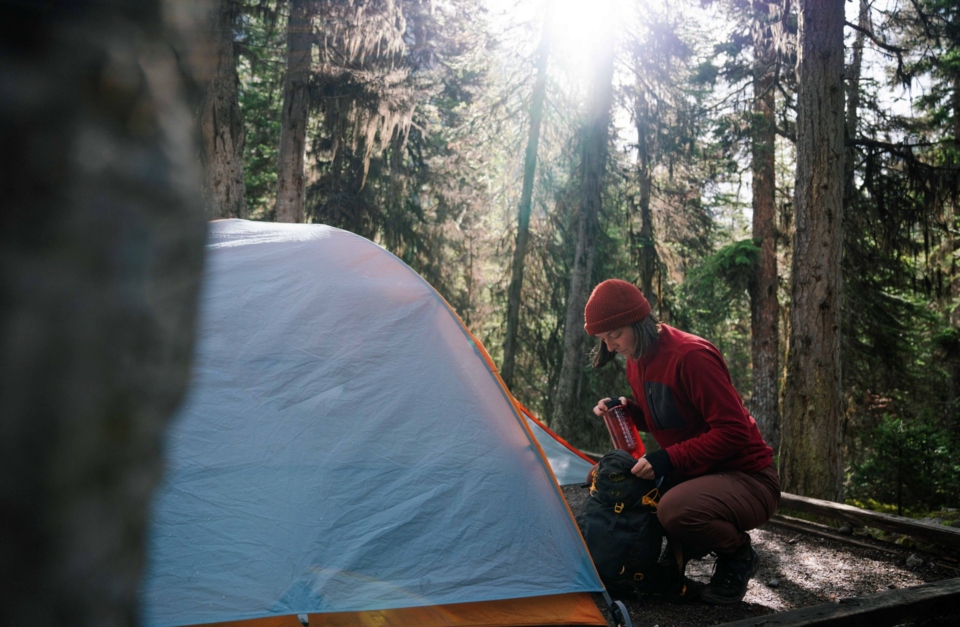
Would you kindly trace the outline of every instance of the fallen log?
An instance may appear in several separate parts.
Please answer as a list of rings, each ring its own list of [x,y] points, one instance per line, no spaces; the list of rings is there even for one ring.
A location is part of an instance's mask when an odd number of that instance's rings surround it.
[[[907,535],[940,545],[960,549],[960,529],[940,525],[924,523],[905,517],[865,510],[844,504],[785,493],[781,494],[780,507],[815,514],[858,525],[878,528],[883,530]]]
[[[960,579],[951,579],[898,590],[881,592],[876,594],[842,599],[837,603],[829,603],[722,624],[716,627],[885,627],[922,619],[960,614]]]

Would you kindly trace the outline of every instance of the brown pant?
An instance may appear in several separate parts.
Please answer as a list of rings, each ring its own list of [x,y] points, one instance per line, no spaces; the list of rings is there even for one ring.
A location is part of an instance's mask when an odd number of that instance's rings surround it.
[[[737,471],[724,471],[690,479],[671,488],[661,497],[658,509],[658,518],[666,530],[668,537],[683,544],[721,553],[730,553],[749,541],[746,531],[757,527],[769,520],[778,507],[780,498],[779,477],[776,466],[772,465],[756,474]]]

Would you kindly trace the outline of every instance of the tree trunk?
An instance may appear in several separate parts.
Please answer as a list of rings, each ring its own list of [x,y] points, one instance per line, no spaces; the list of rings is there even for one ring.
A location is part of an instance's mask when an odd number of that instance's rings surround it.
[[[576,246],[565,320],[563,356],[557,389],[555,410],[551,426],[560,436],[574,441],[595,427],[594,416],[583,416],[580,411],[579,389],[584,367],[584,308],[592,286],[591,282],[599,215],[602,199],[603,181],[608,148],[608,131],[613,93],[612,85],[613,67],[613,48],[611,40],[603,52],[591,94],[588,116],[581,137],[581,157],[580,170],[582,201],[578,217]]]
[[[859,115],[860,89],[860,82],[865,34],[863,30],[871,31],[870,6],[868,0],[860,0],[858,25],[862,30],[856,33],[853,45],[851,63],[846,72],[847,90],[845,117],[845,135],[848,141],[845,151],[844,168],[844,192],[845,206],[849,206],[855,195],[855,151],[853,145],[848,142],[856,138]]]
[[[947,419],[952,428],[955,437],[960,437],[960,355],[953,349],[951,363],[947,364],[949,374],[947,406]],[[954,154],[956,160],[960,154],[960,74],[955,74],[952,79],[952,95],[954,135]],[[950,250],[955,250],[954,233],[960,219],[960,177],[955,177],[953,183],[953,228],[949,230],[947,237]],[[960,278],[956,278],[956,265],[951,265],[951,285],[950,289],[951,301],[955,303],[960,290]],[[960,328],[960,303],[949,312],[949,323],[954,328]],[[960,164],[955,161],[952,165],[956,167]]]
[[[522,193],[518,213],[518,228],[513,260],[512,274],[508,294],[507,321],[506,334],[503,347],[504,353],[501,377],[508,388],[512,388],[514,381],[514,373],[517,345],[517,334],[524,268],[524,262],[529,236],[529,225],[540,131],[545,97],[549,40],[545,24],[538,54],[536,82],[534,86],[530,114],[530,126],[524,164],[524,173]]]
[[[753,237],[760,242],[761,250],[757,269],[749,284],[751,304],[752,360],[752,389],[751,412],[766,441],[775,451],[779,451],[779,409],[778,405],[779,353],[779,317],[777,263],[777,241],[775,193],[775,110],[774,85],[776,57],[771,27],[775,14],[775,6],[763,0],[755,2],[754,48],[755,52],[753,75],[754,103],[754,121],[752,139]]]
[[[287,29],[287,62],[284,83],[284,99],[281,117],[280,145],[278,155],[278,187],[275,211],[276,221],[300,223],[304,220],[305,186],[304,163],[309,100],[308,87],[311,67],[313,34],[312,27],[312,0],[292,0]]]
[[[639,247],[639,269],[641,290],[650,303],[653,311],[657,311],[659,303],[653,287],[657,266],[657,254],[655,246],[651,202],[652,177],[650,147],[649,143],[650,121],[649,104],[641,90],[636,98],[636,118],[638,138],[638,188],[637,207],[640,218]]]
[[[200,108],[201,156],[204,167],[204,197],[208,219],[247,218],[247,207],[242,156],[244,140],[244,128],[238,98],[238,79],[234,49],[234,28],[239,9],[235,0],[217,0],[212,8],[210,20],[212,47],[215,51],[215,61],[210,80],[206,82]]]
[[[792,271],[792,302],[787,375],[784,397],[781,452],[781,477],[785,491],[834,501],[842,496],[841,424],[840,309],[842,239],[843,159],[843,42],[844,0],[803,0],[800,5],[797,77],[798,83],[797,164],[795,199],[795,230]]]
[[[179,61],[189,66],[207,59],[206,50],[192,50],[207,33],[182,22],[185,47],[173,52],[160,17],[172,9],[155,0],[87,4],[83,12],[68,3],[0,3],[0,24],[17,25],[17,38],[7,38],[0,55],[6,83],[0,94],[0,143],[9,155],[0,174],[7,211],[0,212],[0,478],[0,619],[1,625],[123,627],[138,623],[137,594],[145,557],[146,529],[151,493],[161,474],[161,438],[167,421],[180,401],[188,379],[198,287],[206,231],[194,129],[195,107],[184,101]]]

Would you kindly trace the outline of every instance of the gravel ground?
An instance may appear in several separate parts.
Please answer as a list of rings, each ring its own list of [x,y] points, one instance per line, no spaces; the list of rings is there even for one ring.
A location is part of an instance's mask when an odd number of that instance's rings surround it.
[[[634,625],[638,627],[704,627],[742,619],[895,589],[919,585],[926,582],[960,577],[960,571],[932,561],[929,554],[895,554],[823,538],[768,524],[751,532],[752,541],[762,560],[759,572],[751,582],[743,602],[729,606],[714,606],[699,602],[683,605],[673,605],[654,598],[641,605],[637,600],[622,599],[628,608]],[[688,564],[687,576],[705,583],[709,581],[715,559],[708,557]],[[573,512],[578,513],[588,491],[577,486],[567,486],[562,489]],[[960,625],[960,616],[924,621],[925,626]],[[594,595],[602,612],[610,620],[602,595]]]

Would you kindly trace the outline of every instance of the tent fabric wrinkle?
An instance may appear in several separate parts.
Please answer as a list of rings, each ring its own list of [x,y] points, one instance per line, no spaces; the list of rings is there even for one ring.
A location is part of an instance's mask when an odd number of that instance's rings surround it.
[[[149,532],[147,571],[141,589],[142,624],[154,627],[242,622],[245,627],[286,627],[289,617],[309,613],[311,624],[325,617],[365,621],[384,611],[398,624],[415,624],[426,615],[457,617],[455,624],[479,626],[488,614],[505,624],[559,624],[548,619],[525,623],[523,617],[579,616],[589,624],[603,624],[602,616],[579,599],[603,588],[556,482],[580,482],[591,465],[518,410],[483,349],[437,292],[400,260],[372,242],[345,231],[321,225],[292,225],[226,220],[211,223],[193,373],[186,398],[165,437],[165,478],[154,499]]]

